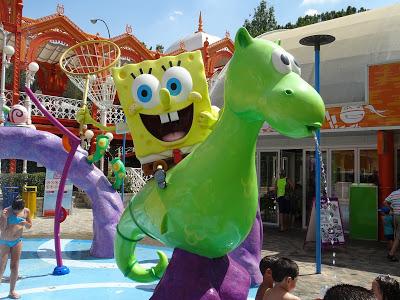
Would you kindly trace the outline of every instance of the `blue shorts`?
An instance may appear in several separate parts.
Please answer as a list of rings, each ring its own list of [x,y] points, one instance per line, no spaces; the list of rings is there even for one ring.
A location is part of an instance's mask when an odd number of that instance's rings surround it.
[[[20,242],[22,241],[22,238],[19,238],[15,240],[0,240],[0,245],[4,245],[10,248],[14,247],[15,246]]]
[[[282,214],[289,214],[290,212],[290,201],[284,196],[280,196],[282,197],[278,197],[277,200],[279,207],[279,213]]]
[[[384,235],[385,239],[389,241],[394,241],[394,234],[390,234],[388,235]]]

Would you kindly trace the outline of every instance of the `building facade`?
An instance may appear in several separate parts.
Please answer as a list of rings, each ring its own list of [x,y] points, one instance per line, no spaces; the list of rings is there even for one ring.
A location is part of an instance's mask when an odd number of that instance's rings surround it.
[[[15,53],[11,61],[11,66],[7,71],[6,89],[7,105],[22,104],[26,96],[23,91],[24,81],[24,76],[30,62],[38,62],[39,68],[32,88],[43,105],[72,132],[78,134],[79,126],[75,119],[76,112],[81,106],[81,93],[62,71],[59,65],[60,56],[68,48],[81,42],[96,39],[108,39],[97,35],[93,35],[85,32],[64,14],[64,5],[58,5],[55,14],[36,19],[23,16],[23,0],[0,0],[0,22],[9,33],[7,43],[15,48]],[[131,26],[127,25],[123,34],[109,38],[121,48],[121,64],[132,63],[138,63],[144,60],[151,60],[168,55],[176,55],[183,52],[197,50],[202,52],[207,77],[211,78],[215,73],[222,69],[233,54],[234,48],[228,32],[224,38],[219,38],[208,34],[203,31],[203,21],[200,13],[197,31],[193,34],[181,40],[177,38],[177,42],[168,48],[168,52],[162,53],[150,50],[134,36]],[[60,134],[59,130],[55,127],[33,106],[32,111],[32,122],[38,130],[43,130],[56,134]],[[117,95],[113,107],[106,112],[107,124],[114,124],[123,120],[124,114],[119,104]],[[15,172],[17,166],[14,160],[9,164],[3,163],[2,172]],[[111,145],[116,149],[122,145],[122,135],[115,134]],[[89,102],[93,115],[100,122],[100,111]],[[130,151],[127,156],[134,156],[132,139],[129,133],[127,138]],[[101,133],[95,128],[91,128],[96,134]],[[4,42],[3,36],[0,36],[0,43]]]

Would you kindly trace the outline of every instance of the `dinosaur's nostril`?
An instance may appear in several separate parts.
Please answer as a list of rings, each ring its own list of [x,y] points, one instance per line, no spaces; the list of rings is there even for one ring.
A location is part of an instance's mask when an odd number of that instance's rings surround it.
[[[292,95],[293,93],[294,92],[290,89],[286,89],[288,90],[285,90],[285,94],[288,95]]]

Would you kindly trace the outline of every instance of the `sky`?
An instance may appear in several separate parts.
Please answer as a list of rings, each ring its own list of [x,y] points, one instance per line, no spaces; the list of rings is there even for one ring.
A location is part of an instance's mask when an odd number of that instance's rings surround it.
[[[102,36],[107,37],[107,29],[103,23],[92,24],[89,19],[100,18],[107,22],[112,36],[124,33],[127,24],[131,25],[135,36],[154,49],[156,44],[161,44],[166,49],[173,43],[197,31],[199,11],[203,16],[203,31],[221,37],[225,36],[226,31],[230,32],[232,39],[237,30],[244,22],[259,4],[260,0],[169,0],[165,1],[155,0],[140,1],[136,0],[115,0],[109,1],[97,0],[24,0],[23,16],[37,18],[56,13],[57,2],[64,5],[64,15],[68,16],[72,21],[85,31],[94,34],[98,33]],[[384,0],[355,0],[351,1],[341,0],[269,0],[268,5],[274,6],[278,24],[284,25],[289,22],[295,22],[299,16],[345,8],[349,5],[359,8],[364,7],[370,9],[387,6],[396,3],[400,3],[400,1]]]

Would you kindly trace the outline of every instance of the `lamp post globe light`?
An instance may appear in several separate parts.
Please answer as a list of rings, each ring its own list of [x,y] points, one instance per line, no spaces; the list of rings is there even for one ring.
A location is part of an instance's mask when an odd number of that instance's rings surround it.
[[[39,65],[35,62],[31,62],[28,66],[26,73],[25,87],[30,88],[32,83],[33,83],[35,75],[39,69]],[[24,100],[24,107],[26,108],[27,112],[27,118],[26,125],[30,126],[34,128],[36,128],[32,125],[31,114],[31,108],[32,106],[30,98],[27,94]],[[27,161],[25,160],[24,159],[23,164],[22,173],[25,174],[27,173]]]
[[[32,82],[33,84],[34,80],[36,74],[39,69],[39,65],[35,62],[31,62],[30,64],[29,62],[28,68],[26,74],[26,79],[25,86],[30,89]],[[29,97],[29,96],[26,95],[24,103],[25,108],[27,109],[28,115],[27,125],[31,125],[31,101]]]
[[[315,188],[316,192],[315,201],[315,206],[316,222],[315,226],[316,251],[316,273],[321,275],[321,267],[322,263],[321,252],[321,180],[321,164],[320,155],[316,144],[315,155]],[[299,42],[301,45],[314,47],[315,61],[315,90],[320,94],[320,46],[323,45],[329,44],[335,41],[335,37],[331,35],[325,34],[321,34],[317,35],[313,35],[302,38]],[[316,138],[318,142],[318,145],[320,145],[320,130],[316,130]]]
[[[11,45],[7,45],[7,39],[8,33],[4,28],[2,23],[0,23],[0,33],[1,31],[3,37],[2,58],[1,74],[0,81],[0,126],[2,126],[4,122],[4,119],[3,108],[6,103],[5,90],[5,76],[6,68],[10,65],[11,59],[15,52],[15,50]],[[0,166],[1,168],[1,163]],[[1,169],[0,172],[1,174]]]

